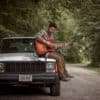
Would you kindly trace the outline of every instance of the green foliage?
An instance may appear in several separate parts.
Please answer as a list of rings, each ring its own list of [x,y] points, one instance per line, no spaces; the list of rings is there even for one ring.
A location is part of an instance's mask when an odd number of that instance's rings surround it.
[[[100,48],[100,26],[100,12],[99,7],[100,9],[99,3],[100,5],[100,0],[0,0],[0,38],[1,38],[9,36],[34,36],[35,34],[36,33],[43,28],[46,28],[49,22],[52,21],[56,22],[58,26],[58,29],[55,35],[57,40],[60,41],[65,41],[67,42],[71,40],[71,37],[76,35],[81,32],[82,38],[79,39],[71,49],[66,49],[61,52],[65,55],[65,59],[69,61],[78,62],[79,62],[85,59],[91,61],[92,63],[97,65],[100,66],[100,60],[99,62],[100,53],[98,52]]]

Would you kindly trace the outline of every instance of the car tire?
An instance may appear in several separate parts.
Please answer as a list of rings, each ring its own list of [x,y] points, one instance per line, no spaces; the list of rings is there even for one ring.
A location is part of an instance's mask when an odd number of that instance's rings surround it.
[[[50,92],[51,96],[60,96],[60,80],[58,80],[60,79],[56,80],[55,84],[50,87]]]

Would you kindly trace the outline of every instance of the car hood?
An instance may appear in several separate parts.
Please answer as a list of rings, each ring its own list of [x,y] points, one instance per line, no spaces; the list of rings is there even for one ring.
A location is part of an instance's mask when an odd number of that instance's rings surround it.
[[[55,62],[55,59],[48,58],[42,57],[41,58],[36,55],[37,54],[31,53],[7,53],[5,54],[0,54],[0,62],[11,62],[16,61],[14,62],[25,61],[42,61],[45,62],[43,61],[51,62]]]

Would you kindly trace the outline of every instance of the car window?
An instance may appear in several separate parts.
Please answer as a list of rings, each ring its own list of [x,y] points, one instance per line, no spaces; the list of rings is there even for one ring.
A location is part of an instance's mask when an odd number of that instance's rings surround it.
[[[34,46],[33,48],[34,44],[33,46],[34,40],[32,39],[5,39],[2,41],[1,48],[0,52],[5,53],[14,53],[19,52],[17,53],[24,52],[34,52]]]

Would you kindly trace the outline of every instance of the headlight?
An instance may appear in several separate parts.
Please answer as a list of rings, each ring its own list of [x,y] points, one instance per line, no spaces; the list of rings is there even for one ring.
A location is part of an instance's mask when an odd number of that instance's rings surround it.
[[[0,72],[4,72],[5,70],[5,65],[2,63],[0,63]]]
[[[55,72],[55,63],[47,63],[46,66],[46,72]]]

